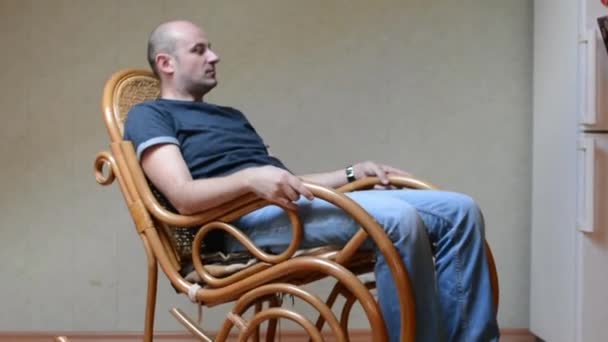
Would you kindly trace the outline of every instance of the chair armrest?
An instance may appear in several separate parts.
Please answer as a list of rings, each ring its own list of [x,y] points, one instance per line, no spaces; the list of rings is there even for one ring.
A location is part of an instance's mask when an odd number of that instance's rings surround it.
[[[390,184],[396,187],[402,188],[433,190],[438,189],[438,187],[427,181],[407,176],[397,176],[392,175],[388,176]],[[347,192],[359,190],[370,189],[377,185],[381,184],[379,177],[365,177],[352,182],[336,189],[341,192]]]

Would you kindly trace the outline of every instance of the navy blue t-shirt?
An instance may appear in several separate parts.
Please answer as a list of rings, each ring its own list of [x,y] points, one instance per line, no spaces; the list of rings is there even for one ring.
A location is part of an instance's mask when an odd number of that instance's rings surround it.
[[[266,145],[246,118],[241,112],[233,108],[220,106],[209,103],[177,100],[158,99],[133,106],[128,115],[125,125],[124,138],[133,142],[139,159],[146,149],[155,145],[168,143],[178,145],[185,161],[194,179],[213,177],[231,174],[246,167],[272,165],[280,168],[287,169],[281,161],[269,155]]]

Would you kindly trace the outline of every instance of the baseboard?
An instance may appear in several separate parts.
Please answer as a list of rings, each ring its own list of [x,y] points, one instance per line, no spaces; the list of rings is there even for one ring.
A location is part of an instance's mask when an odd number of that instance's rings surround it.
[[[501,342],[536,342],[537,338],[529,329],[525,328],[504,328],[500,330],[501,332]]]
[[[143,333],[139,332],[74,332],[62,331],[52,332],[51,331],[43,332],[7,331],[5,332],[0,331],[0,341],[13,342],[47,342],[51,341],[58,336],[64,336],[68,337],[70,342],[100,342],[104,341],[113,342],[133,342],[142,340]],[[501,330],[501,342],[532,342],[536,341],[534,336],[527,328],[506,328]],[[186,332],[156,332],[154,341],[167,341],[190,342],[198,341]],[[280,341],[285,342],[306,341],[305,332],[293,331],[282,331]],[[371,332],[368,330],[353,330],[349,333],[351,342],[366,342],[371,340]],[[334,341],[331,333],[327,333],[326,341]]]

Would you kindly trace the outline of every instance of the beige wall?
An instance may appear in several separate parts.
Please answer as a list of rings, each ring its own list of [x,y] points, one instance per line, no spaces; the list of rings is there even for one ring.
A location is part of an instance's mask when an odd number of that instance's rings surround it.
[[[222,60],[218,74],[221,84],[208,99],[244,110],[278,156],[297,172],[339,168],[358,160],[370,158],[401,166],[446,188],[469,193],[477,199],[486,215],[488,239],[495,251],[501,283],[500,323],[510,327],[528,327],[532,31],[532,1],[470,0],[456,3],[448,0],[366,1],[170,1],[166,0],[88,1],[0,0],[0,96],[2,124],[0,128],[2,171],[0,182],[0,266],[1,330],[137,330],[142,327],[145,265],[143,253],[116,186],[104,189],[95,184],[91,169],[95,153],[108,147],[100,111],[100,93],[104,80],[119,67],[145,67],[144,49],[147,33],[161,20],[184,17],[204,24]],[[162,279],[157,323],[159,329],[177,329],[166,310],[173,305],[187,306]],[[220,318],[208,313],[212,328]]]

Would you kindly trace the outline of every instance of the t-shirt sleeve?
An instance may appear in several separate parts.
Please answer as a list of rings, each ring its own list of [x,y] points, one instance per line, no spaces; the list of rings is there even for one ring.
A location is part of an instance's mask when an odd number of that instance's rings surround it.
[[[149,147],[161,144],[174,144],[179,146],[179,142],[176,136],[176,131],[174,123],[170,115],[159,110],[145,103],[132,107],[128,114],[124,131],[124,139],[132,141],[135,147],[138,159],[140,159],[144,151]]]

